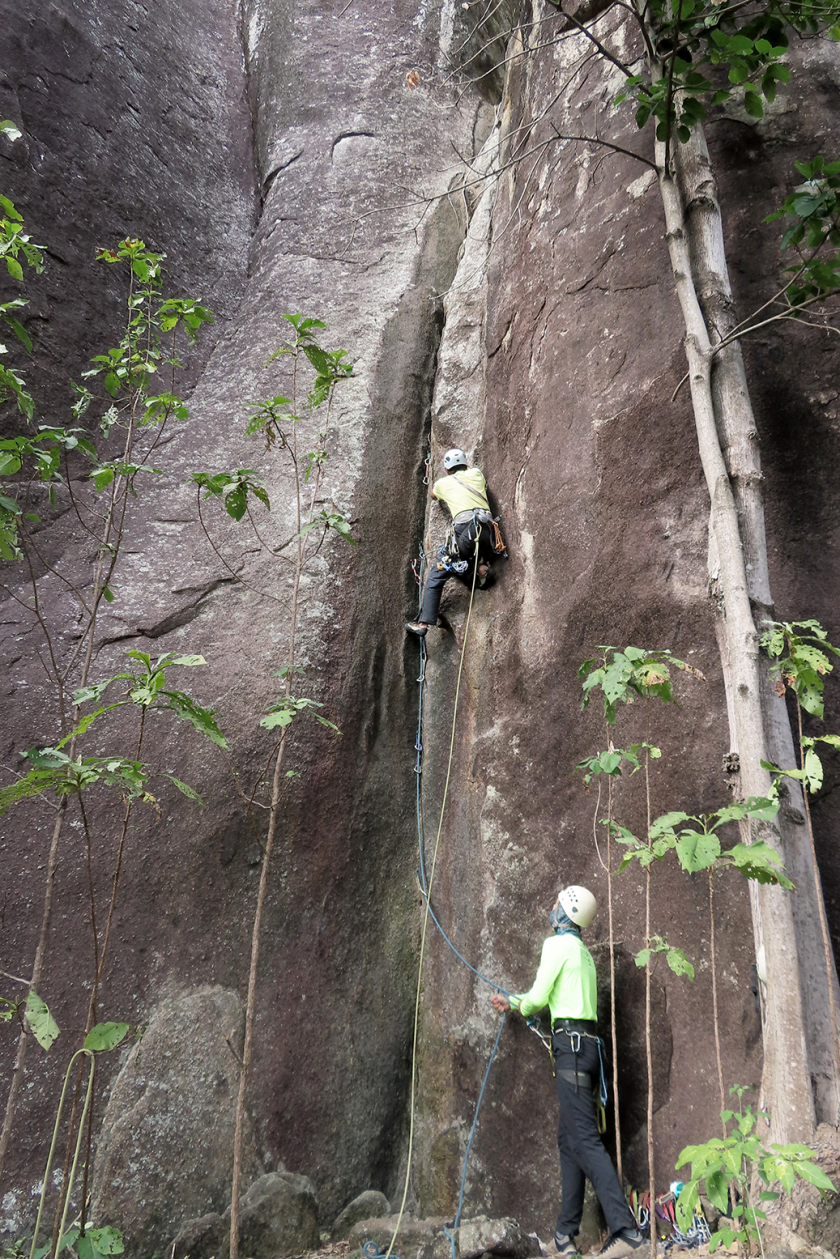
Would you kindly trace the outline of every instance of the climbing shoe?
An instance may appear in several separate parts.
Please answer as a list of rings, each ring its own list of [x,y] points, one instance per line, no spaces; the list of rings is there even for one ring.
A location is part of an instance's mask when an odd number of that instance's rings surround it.
[[[614,1234],[600,1252],[601,1259],[622,1259],[633,1254],[647,1243],[638,1229],[628,1227]]]
[[[428,627],[424,624],[408,621],[404,623],[406,631],[420,638],[425,638]]]
[[[579,1255],[579,1252],[572,1237],[568,1235],[554,1234],[554,1252],[549,1251],[549,1254],[553,1253],[566,1259]]]

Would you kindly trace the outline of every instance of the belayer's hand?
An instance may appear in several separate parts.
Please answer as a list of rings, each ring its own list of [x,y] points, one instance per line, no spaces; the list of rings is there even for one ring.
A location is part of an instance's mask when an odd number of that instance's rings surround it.
[[[502,995],[497,993],[492,996],[491,1001],[495,1009],[499,1013],[505,1013],[510,1011],[512,1007],[509,1000]]]

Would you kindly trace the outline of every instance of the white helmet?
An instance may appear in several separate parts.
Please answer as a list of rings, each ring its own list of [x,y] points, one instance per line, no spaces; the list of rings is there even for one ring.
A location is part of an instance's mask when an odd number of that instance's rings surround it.
[[[461,466],[468,467],[468,460],[464,451],[459,448],[452,448],[445,453],[443,462],[445,470],[449,470],[455,467]]]
[[[597,910],[597,903],[593,894],[587,889],[578,885],[571,885],[560,891],[559,896],[560,907],[574,924],[582,928],[588,927],[594,918]]]

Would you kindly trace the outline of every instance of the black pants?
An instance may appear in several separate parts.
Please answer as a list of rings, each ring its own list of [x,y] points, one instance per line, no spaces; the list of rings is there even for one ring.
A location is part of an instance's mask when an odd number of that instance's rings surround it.
[[[559,1107],[558,1143],[562,1178],[562,1202],[555,1228],[555,1234],[573,1236],[579,1231],[584,1201],[585,1179],[590,1181],[601,1205],[610,1233],[635,1226],[635,1221],[621,1188],[616,1171],[598,1133],[593,1088],[599,1078],[599,1062],[597,1046],[594,1040],[581,1036],[579,1053],[574,1056],[567,1032],[553,1032],[552,1039]],[[577,1088],[575,1080],[575,1061],[577,1061]]]
[[[478,531],[478,563],[492,563],[494,556],[492,527],[488,524],[478,524],[470,520],[454,526],[455,537],[461,559],[466,560],[468,567],[464,573],[453,572],[448,565],[449,555],[442,547],[432,565],[425,584],[421,609],[417,620],[435,626],[444,585],[451,576],[459,580],[471,588],[473,584],[473,571],[475,559],[476,527]]]

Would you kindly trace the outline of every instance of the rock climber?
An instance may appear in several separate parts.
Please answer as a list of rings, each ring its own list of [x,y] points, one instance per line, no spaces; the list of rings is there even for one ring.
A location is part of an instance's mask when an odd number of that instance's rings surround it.
[[[496,993],[491,1000],[498,1013],[514,1009],[527,1018],[549,1005],[552,1033],[551,1041],[559,1106],[558,1142],[562,1181],[562,1201],[554,1232],[556,1253],[567,1258],[578,1254],[574,1239],[580,1228],[586,1178],[591,1182],[600,1203],[611,1235],[600,1255],[605,1259],[618,1259],[632,1254],[644,1244],[612,1163],[599,1135],[593,1092],[601,1076],[603,1044],[598,1035],[596,969],[591,955],[580,939],[581,929],[589,926],[596,913],[596,900],[589,890],[573,884],[560,891],[549,914],[554,934],[545,940],[535,981],[528,993],[506,997]]]
[[[470,587],[486,588],[496,579],[492,561],[495,555],[505,553],[503,542],[488,503],[485,477],[478,467],[469,467],[466,454],[459,448],[452,448],[444,456],[445,476],[436,481],[431,488],[431,497],[445,505],[452,519],[452,524],[443,547],[438,551],[425,584],[421,608],[417,620],[405,622],[405,630],[421,638],[436,624],[443,588],[447,580],[454,576]],[[477,572],[472,572],[477,558]]]

